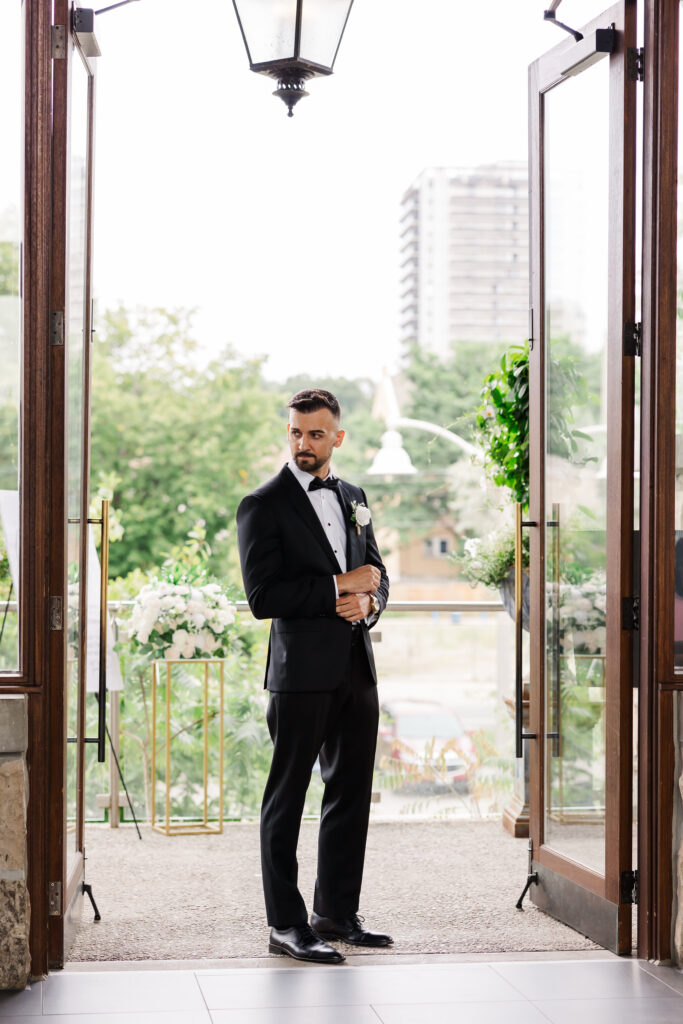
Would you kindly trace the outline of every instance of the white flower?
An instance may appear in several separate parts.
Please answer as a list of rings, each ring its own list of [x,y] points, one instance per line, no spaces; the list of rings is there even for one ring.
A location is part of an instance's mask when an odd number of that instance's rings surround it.
[[[481,544],[481,538],[469,538],[465,543],[464,548],[467,555],[471,557],[475,557],[478,555]]]
[[[370,511],[364,503],[352,502],[352,508],[351,521],[356,524],[357,527],[363,527],[368,525],[371,520],[371,515]]]
[[[208,654],[228,644],[226,633],[228,628],[235,620],[235,605],[230,603],[219,584],[213,583],[202,585],[173,584],[152,580],[141,589],[133,606],[128,624],[129,634],[140,644],[149,646],[154,657],[164,657],[171,660],[188,659]]]
[[[145,602],[143,608],[143,614],[148,617],[153,621],[157,618],[161,609],[161,602],[155,595],[149,597]]]
[[[219,642],[211,632],[210,630],[203,630],[199,637],[199,643],[202,649],[211,654],[219,645]]]

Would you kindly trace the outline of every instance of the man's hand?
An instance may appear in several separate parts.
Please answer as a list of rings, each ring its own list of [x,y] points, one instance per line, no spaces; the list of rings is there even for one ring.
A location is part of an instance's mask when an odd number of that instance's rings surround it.
[[[350,622],[354,622],[363,619],[369,614],[371,605],[370,600],[370,596],[366,593],[360,594],[345,594],[336,601],[336,611],[338,616]]]
[[[349,594],[353,595],[362,594],[366,595],[375,593],[379,587],[381,580],[380,570],[371,565],[363,565],[349,572],[337,575],[336,580],[339,594]]]

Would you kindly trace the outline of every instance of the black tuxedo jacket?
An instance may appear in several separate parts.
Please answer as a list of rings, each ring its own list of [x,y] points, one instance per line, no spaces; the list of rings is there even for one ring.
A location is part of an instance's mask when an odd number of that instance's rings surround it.
[[[280,473],[243,499],[237,511],[238,540],[245,591],[252,612],[257,619],[272,618],[265,685],[271,691],[331,691],[342,682],[351,657],[352,625],[336,615],[334,576],[342,571],[306,492],[286,465]],[[367,503],[364,491],[340,479],[338,493],[347,524],[347,571],[365,564],[375,565],[381,571],[381,583],[376,596],[382,612],[388,600],[389,581],[378,550],[371,524],[360,528],[360,535],[350,520],[353,501]],[[362,630],[370,666],[376,682],[372,645],[367,630]],[[374,613],[367,621],[370,627],[375,624],[379,615]]]

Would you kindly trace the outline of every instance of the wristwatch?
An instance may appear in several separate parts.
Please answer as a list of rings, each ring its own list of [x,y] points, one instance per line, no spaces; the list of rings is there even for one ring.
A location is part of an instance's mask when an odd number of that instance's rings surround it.
[[[372,613],[379,614],[381,610],[379,602],[373,593],[370,597],[370,609]]]

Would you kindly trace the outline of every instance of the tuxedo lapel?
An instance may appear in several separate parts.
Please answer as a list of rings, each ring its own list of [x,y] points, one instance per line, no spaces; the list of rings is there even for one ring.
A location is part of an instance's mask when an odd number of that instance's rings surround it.
[[[280,477],[287,496],[301,520],[310,530],[313,536],[328,557],[335,575],[342,572],[331,545],[309,499],[301,486],[287,466],[281,471]]]
[[[341,479],[338,488],[339,499],[342,505],[346,527],[346,539],[347,537],[346,549],[347,571],[352,570],[362,564],[359,547],[359,538],[355,527],[351,520],[351,516],[353,511],[351,499]]]

